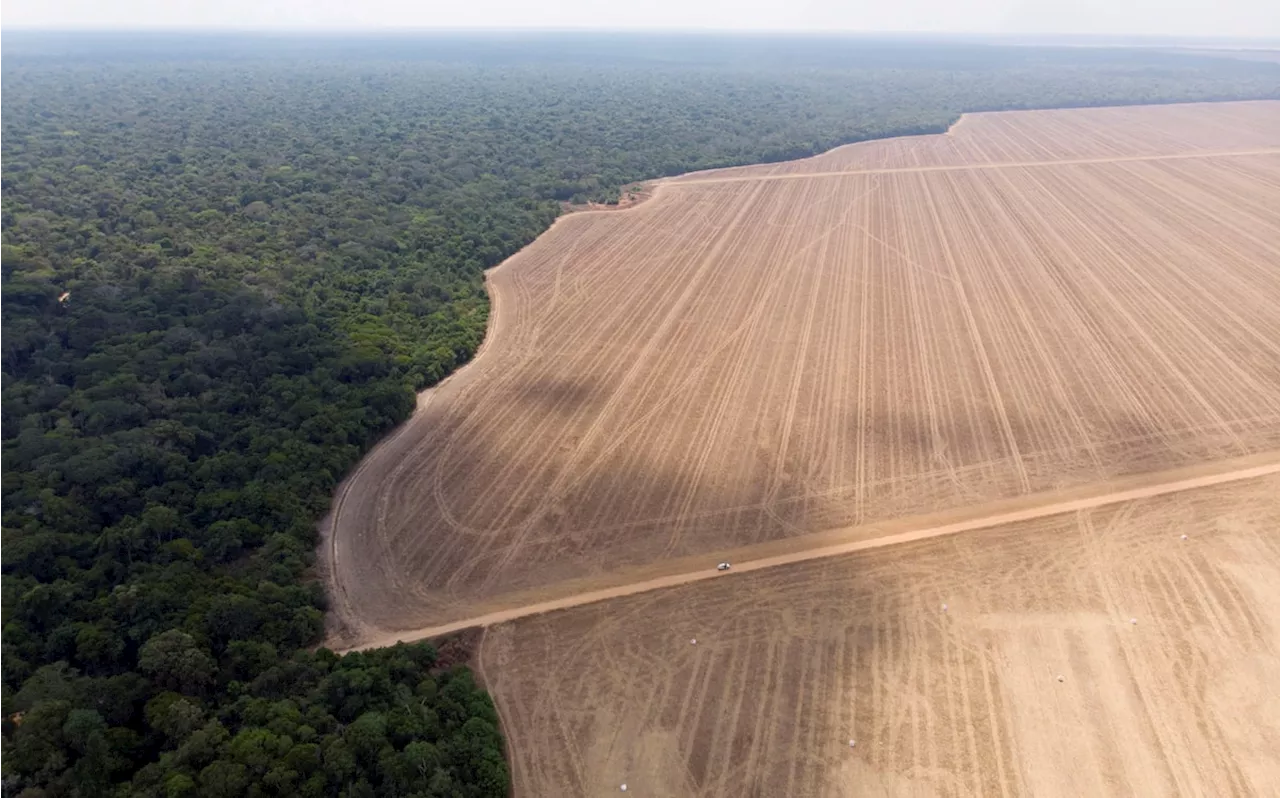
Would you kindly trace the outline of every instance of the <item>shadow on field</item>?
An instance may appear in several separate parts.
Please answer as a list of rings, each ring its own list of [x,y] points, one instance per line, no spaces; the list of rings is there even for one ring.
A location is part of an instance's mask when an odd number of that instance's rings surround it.
[[[504,384],[500,424],[460,405],[446,405],[412,429],[391,468],[372,468],[361,490],[368,494],[349,529],[380,529],[374,540],[346,541],[346,584],[357,614],[381,628],[415,628],[438,620],[451,606],[678,557],[705,556],[710,568],[736,547],[1098,481],[1108,478],[1246,454],[1229,430],[1162,430],[1151,419],[1108,406],[1082,407],[1074,417],[1057,408],[979,407],[958,415],[920,413],[907,406],[850,414],[833,435],[804,443],[798,430],[787,447],[781,446],[781,422],[759,422],[729,463],[685,457],[674,468],[653,458],[668,451],[628,414],[627,427],[613,430],[599,414],[620,408],[615,390],[587,376],[515,376]],[[692,399],[676,399],[663,412],[707,417],[716,411]]]

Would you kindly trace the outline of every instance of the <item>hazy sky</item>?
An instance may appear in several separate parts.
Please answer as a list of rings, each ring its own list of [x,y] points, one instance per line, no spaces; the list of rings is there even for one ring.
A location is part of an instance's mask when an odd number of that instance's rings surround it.
[[[7,27],[180,28],[314,29],[331,30],[429,28],[602,28],[857,31],[904,31],[1008,33],[1092,33],[1280,37],[1280,0],[4,0],[2,24]]]

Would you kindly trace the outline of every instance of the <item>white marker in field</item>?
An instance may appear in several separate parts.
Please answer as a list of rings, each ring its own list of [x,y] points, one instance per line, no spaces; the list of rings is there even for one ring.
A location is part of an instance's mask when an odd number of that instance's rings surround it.
[[[627,790],[627,785],[628,784],[625,783],[621,784],[620,789],[621,791],[626,792]]]

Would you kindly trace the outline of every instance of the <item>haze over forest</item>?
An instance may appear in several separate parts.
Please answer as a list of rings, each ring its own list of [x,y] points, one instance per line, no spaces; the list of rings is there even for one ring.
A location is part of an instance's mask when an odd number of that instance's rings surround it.
[[[1154,0],[904,0],[894,3],[830,0],[784,3],[773,0],[656,0],[644,3],[601,3],[590,0],[564,0],[552,4],[505,0],[482,0],[460,3],[365,0],[361,2],[294,0],[232,0],[216,3],[174,3],[161,0],[124,0],[110,4],[89,0],[11,0],[5,7],[6,28],[315,30],[334,31],[440,29],[534,29],[679,30],[961,33],[1138,36],[1280,38],[1280,5],[1268,0],[1190,0],[1174,3]]]

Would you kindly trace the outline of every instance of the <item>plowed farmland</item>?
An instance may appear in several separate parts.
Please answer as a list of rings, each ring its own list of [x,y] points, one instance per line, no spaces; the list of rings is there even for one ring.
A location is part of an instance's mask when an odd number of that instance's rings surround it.
[[[421,399],[416,417],[370,456],[340,492],[327,542],[341,645],[379,645],[468,625],[486,626],[476,662],[501,711],[518,795],[704,796],[1265,794],[1279,780],[1280,710],[1271,681],[1280,668],[1280,278],[1280,102],[966,115],[947,135],[856,144],[801,162],[696,173],[657,183],[650,199],[625,211],[575,213],[490,275],[491,332],[477,361]]]
[[[619,794],[687,798],[703,796],[1040,796],[1271,795],[1280,781],[1280,696],[1274,683],[1280,664],[1280,478],[1270,476],[916,543],[824,559],[581,607],[488,629],[481,651],[481,668],[502,712],[518,796],[598,796]]]
[[[1280,102],[972,114],[944,135],[863,143],[795,163],[698,173],[659,183],[652,199],[625,211],[574,213],[488,276],[494,305],[489,338],[475,362],[422,398],[415,418],[367,459],[340,494],[327,544],[342,642],[455,620],[571,584],[704,556],[709,567],[736,549],[905,516],[1098,483],[1118,477],[1280,449]]]

